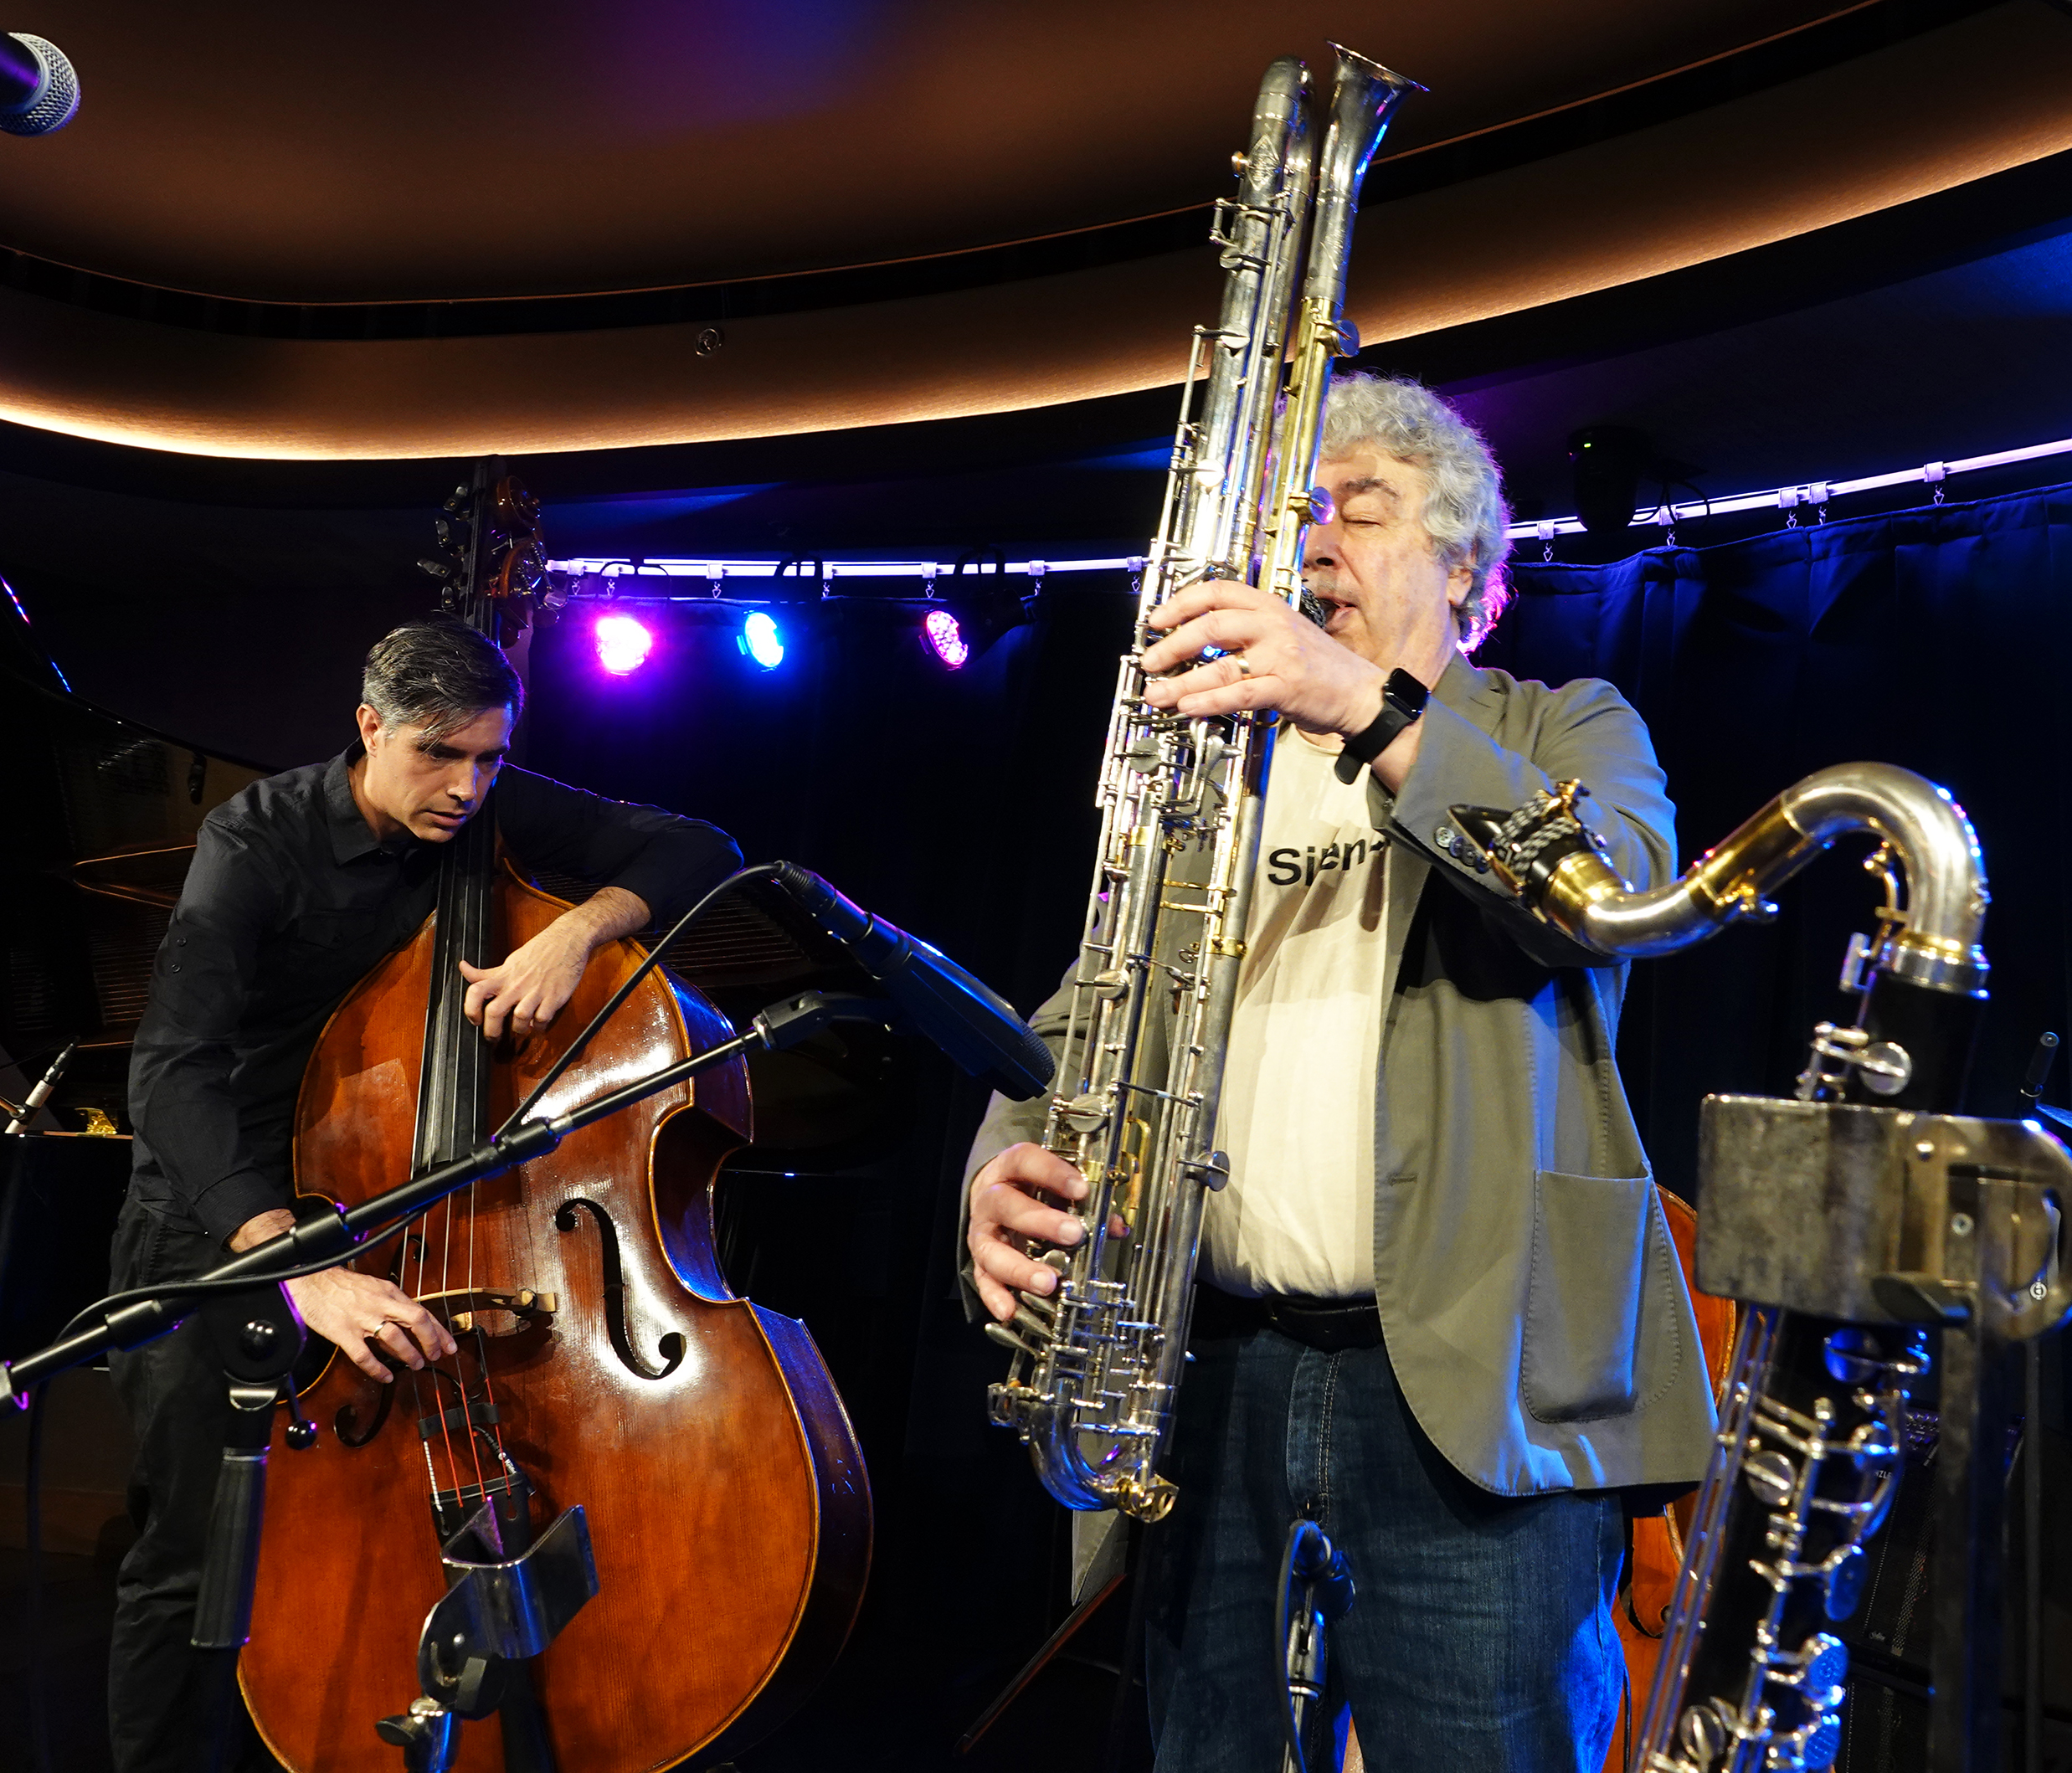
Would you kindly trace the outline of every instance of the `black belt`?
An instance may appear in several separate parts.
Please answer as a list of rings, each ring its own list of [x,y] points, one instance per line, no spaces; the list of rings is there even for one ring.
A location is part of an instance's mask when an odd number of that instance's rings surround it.
[[[1267,1328],[1313,1349],[1326,1353],[1380,1347],[1384,1340],[1379,1312],[1374,1299],[1332,1300],[1286,1295],[1250,1299],[1237,1298],[1204,1283],[1196,1288],[1192,1328],[1195,1339],[1227,1338]]]

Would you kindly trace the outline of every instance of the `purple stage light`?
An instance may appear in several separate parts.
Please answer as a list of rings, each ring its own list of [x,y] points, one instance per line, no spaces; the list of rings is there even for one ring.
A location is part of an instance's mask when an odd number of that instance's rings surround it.
[[[654,643],[654,637],[641,623],[629,615],[614,614],[600,617],[595,623],[594,631],[599,665],[608,673],[624,676],[635,671],[647,660]]]
[[[947,668],[957,669],[970,658],[970,646],[962,635],[957,618],[948,609],[938,609],[928,612],[923,624],[923,639],[930,650]]]

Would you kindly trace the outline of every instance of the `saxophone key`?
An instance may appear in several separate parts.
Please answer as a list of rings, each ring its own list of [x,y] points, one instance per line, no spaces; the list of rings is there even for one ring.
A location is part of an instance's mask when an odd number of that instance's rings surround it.
[[[995,1321],[987,1323],[984,1327],[984,1332],[988,1338],[1005,1347],[1026,1355],[1034,1361],[1041,1358],[1039,1349],[1017,1334],[1007,1326]]]

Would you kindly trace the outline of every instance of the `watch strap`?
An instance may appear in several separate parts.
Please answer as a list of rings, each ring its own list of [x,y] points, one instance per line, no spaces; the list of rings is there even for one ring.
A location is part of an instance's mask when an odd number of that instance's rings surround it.
[[[1375,721],[1360,732],[1346,737],[1334,769],[1339,781],[1349,784],[1423,713],[1430,695],[1429,687],[1401,668],[1393,671],[1384,686],[1382,711]]]

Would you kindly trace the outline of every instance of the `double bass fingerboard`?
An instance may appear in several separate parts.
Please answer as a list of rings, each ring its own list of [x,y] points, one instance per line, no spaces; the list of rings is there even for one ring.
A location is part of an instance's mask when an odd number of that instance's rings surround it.
[[[492,897],[491,888],[496,858],[495,790],[492,787],[481,810],[456,833],[441,861],[434,939],[433,976],[428,998],[413,1172],[417,1175],[466,1155],[485,1135],[492,1046],[464,1015],[467,983],[458,969],[461,960],[477,969],[489,964]]]
[[[490,964],[494,876],[497,862],[494,787],[478,811],[456,834],[441,859],[434,934],[433,974],[427,1009],[413,1171],[419,1174],[467,1154],[486,1135],[492,1046],[464,1015],[468,984],[458,971],[460,961],[479,969]],[[443,609],[501,645],[500,625],[521,632],[544,564],[536,503],[516,480],[502,476],[501,463],[486,460],[476,464],[470,486],[457,489],[445,508],[452,522],[441,524],[441,538],[450,559]]]

